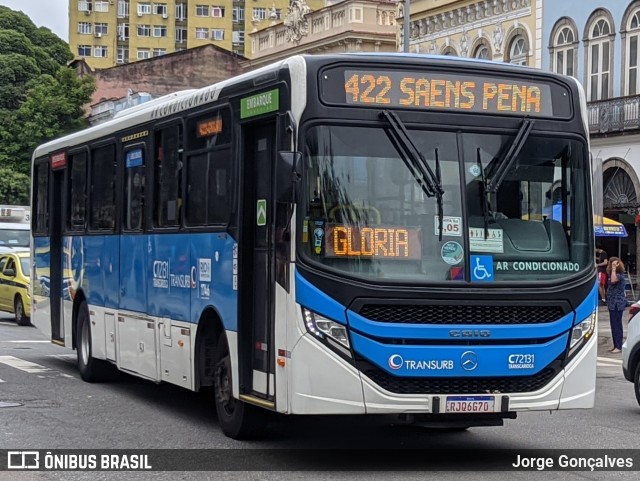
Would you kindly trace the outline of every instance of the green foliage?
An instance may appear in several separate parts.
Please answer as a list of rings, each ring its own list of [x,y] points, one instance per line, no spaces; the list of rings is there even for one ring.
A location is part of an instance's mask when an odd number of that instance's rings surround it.
[[[8,168],[0,167],[0,179],[3,179],[0,183],[0,204],[21,205],[29,205],[30,179],[28,175],[16,172]]]
[[[79,78],[74,70],[65,65],[74,58],[67,44],[46,28],[36,28],[29,18],[21,13],[0,5],[0,203],[15,204],[28,204],[31,155],[36,146],[45,141],[85,126],[83,106],[88,103],[95,88],[94,80],[90,77]]]

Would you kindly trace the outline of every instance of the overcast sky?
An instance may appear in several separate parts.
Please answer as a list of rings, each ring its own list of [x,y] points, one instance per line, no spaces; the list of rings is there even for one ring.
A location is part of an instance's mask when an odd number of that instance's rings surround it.
[[[12,9],[24,12],[33,21],[36,26],[43,26],[47,27],[64,40],[68,42],[68,12],[69,0],[0,0],[0,5],[6,6]]]

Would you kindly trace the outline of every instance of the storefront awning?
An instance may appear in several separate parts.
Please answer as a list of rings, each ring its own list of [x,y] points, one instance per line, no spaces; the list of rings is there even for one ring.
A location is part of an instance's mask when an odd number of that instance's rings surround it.
[[[594,216],[594,226],[595,236],[600,237],[627,237],[628,235],[625,226],[621,223],[606,217]]]

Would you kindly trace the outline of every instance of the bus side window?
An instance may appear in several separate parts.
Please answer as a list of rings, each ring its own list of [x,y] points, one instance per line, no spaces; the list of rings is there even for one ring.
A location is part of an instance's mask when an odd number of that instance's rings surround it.
[[[144,149],[139,148],[126,151],[125,156],[125,180],[124,229],[128,231],[138,231],[144,229],[144,201],[145,179],[145,168]]]
[[[115,146],[111,144],[106,146],[93,149],[91,159],[92,166],[91,171],[91,191],[90,214],[90,229],[113,230],[115,226],[115,189],[116,169]]]
[[[74,231],[84,231],[86,220],[86,204],[87,182],[87,156],[86,152],[81,152],[70,156],[69,180],[70,184],[68,191],[69,195],[67,218],[67,229]]]
[[[182,125],[175,125],[156,131],[155,137],[154,214],[155,226],[160,227],[175,227],[181,225],[182,190],[182,155]]]
[[[208,175],[209,179],[208,186],[208,222],[211,224],[219,224],[228,222],[231,208],[230,201],[232,196],[230,194],[230,185],[231,177],[230,173],[231,167],[231,154],[230,150],[226,149],[221,151],[216,151],[209,154],[209,164]]]
[[[34,227],[34,233],[39,234],[48,234],[49,202],[48,198],[49,192],[49,162],[40,162],[34,166],[35,173],[34,177],[36,184],[33,190],[34,195],[33,206],[35,210]]]

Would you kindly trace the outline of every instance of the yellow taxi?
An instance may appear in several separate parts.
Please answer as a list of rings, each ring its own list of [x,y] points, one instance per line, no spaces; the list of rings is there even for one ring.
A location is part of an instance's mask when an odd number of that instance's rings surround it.
[[[30,274],[31,269],[30,262],[30,253],[26,250],[22,251],[6,252],[0,254],[0,311],[15,313],[16,322],[20,325],[30,325],[30,298],[29,294]]]

